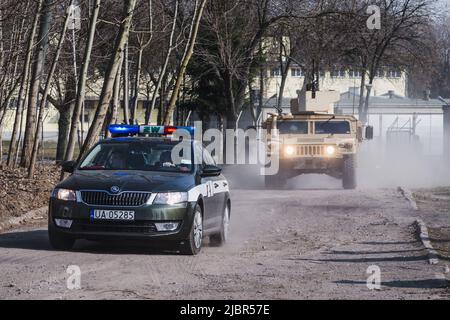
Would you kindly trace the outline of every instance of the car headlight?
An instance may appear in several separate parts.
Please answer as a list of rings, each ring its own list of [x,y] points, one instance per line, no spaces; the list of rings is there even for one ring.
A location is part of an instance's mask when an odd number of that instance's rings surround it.
[[[179,224],[179,222],[164,222],[162,223],[155,223],[155,226],[158,232],[165,231],[174,231],[178,228]]]
[[[335,154],[336,152],[336,148],[333,146],[328,146],[326,149],[326,151],[327,155],[331,155],[330,156]]]
[[[158,193],[155,198],[153,202],[153,204],[165,204],[172,205],[187,202],[188,197],[186,192],[171,192],[167,193]]]
[[[288,156],[292,156],[294,155],[296,151],[294,146],[286,146],[285,149],[285,154]]]
[[[76,192],[72,190],[66,189],[60,189],[58,188],[53,190],[52,196],[57,199],[67,201],[76,201],[77,197],[76,196]]]

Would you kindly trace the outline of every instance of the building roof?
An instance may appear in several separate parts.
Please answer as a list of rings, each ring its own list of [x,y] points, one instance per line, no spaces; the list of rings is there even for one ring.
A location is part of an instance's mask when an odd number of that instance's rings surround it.
[[[410,114],[414,113],[427,114],[442,114],[442,108],[445,104],[444,102],[438,99],[416,99],[405,97],[398,95],[392,92],[379,96],[371,96],[369,102],[369,113],[376,114]],[[341,94],[341,100],[335,104],[336,108],[344,113],[353,112],[355,109],[357,113],[359,102],[359,94],[354,92],[348,92]]]
[[[438,99],[415,99],[401,96],[392,92],[378,96],[371,96],[369,102],[369,114],[412,114],[416,113],[421,114],[442,114],[443,112],[442,108],[445,106],[445,102]],[[360,98],[358,90],[352,90],[341,94],[341,100],[335,104],[337,111],[346,114],[358,114],[359,96]],[[273,97],[263,100],[263,108],[268,112],[276,111],[275,107],[277,103],[277,99]],[[290,104],[291,98],[283,98],[282,103],[283,112],[290,112]],[[450,100],[446,101],[450,106]]]

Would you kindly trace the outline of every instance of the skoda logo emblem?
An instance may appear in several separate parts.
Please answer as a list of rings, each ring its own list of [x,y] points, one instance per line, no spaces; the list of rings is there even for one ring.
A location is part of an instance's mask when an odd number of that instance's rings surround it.
[[[112,193],[118,193],[120,190],[121,189],[117,186],[112,186],[110,190]]]

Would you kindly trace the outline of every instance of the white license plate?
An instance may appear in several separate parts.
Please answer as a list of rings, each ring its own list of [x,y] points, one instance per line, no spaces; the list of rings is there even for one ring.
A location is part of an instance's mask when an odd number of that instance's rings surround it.
[[[91,214],[90,215],[92,220],[115,220],[130,221],[134,221],[135,219],[135,213],[134,211],[114,210],[91,210]]]

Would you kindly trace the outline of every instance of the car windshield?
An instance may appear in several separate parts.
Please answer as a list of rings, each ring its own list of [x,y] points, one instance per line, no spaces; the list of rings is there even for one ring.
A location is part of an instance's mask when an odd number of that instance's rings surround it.
[[[316,121],[315,124],[315,134],[350,134],[351,132],[350,127],[350,123],[347,121]]]
[[[277,123],[277,126],[280,134],[308,134],[308,122],[306,121],[282,121]]]
[[[192,154],[185,155],[180,151],[180,159],[172,159],[172,151],[177,142],[147,141],[125,141],[127,142],[102,143],[98,144],[84,159],[79,168],[81,170],[132,170],[147,171],[176,172],[187,173],[192,172],[193,168],[191,158]]]

